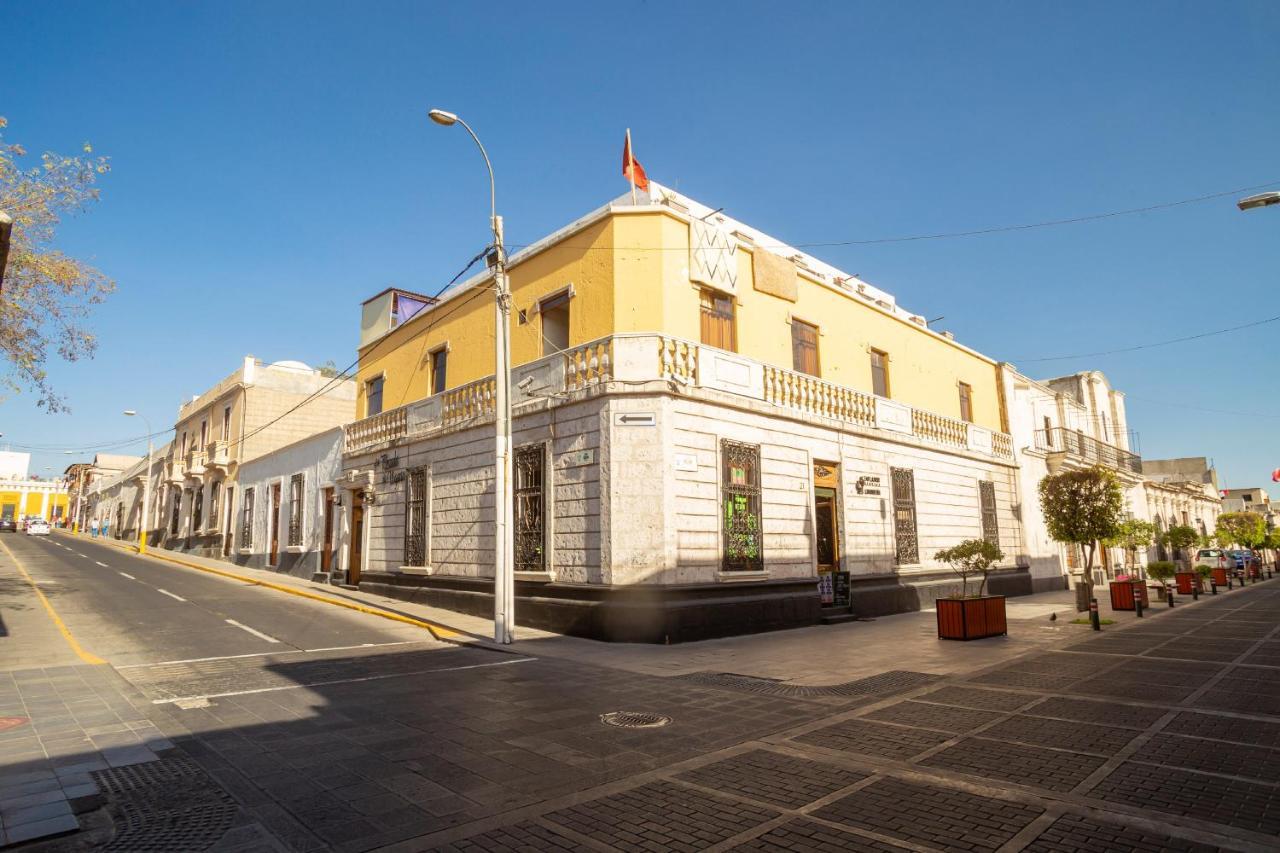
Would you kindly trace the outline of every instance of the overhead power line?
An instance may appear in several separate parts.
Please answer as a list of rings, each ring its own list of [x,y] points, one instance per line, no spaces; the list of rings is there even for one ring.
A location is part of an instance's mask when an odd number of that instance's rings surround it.
[[[1110,355],[1166,346],[1170,345],[1219,335],[1272,323],[1280,320],[1280,315],[1261,320],[1233,327],[1172,339],[1110,350],[1057,356],[1019,359],[1011,359],[1013,363],[1028,363],[1063,360]]]
[[[1264,183],[1187,198],[1137,207],[1072,217],[1058,218],[1034,222],[955,231],[916,234],[874,238],[862,238],[782,244],[756,244],[757,248],[780,249],[813,248],[900,243],[972,237],[1084,223],[1157,211],[1209,201],[1273,187],[1280,183],[1279,179]],[[555,247],[579,250],[688,251],[685,246],[660,246],[650,247],[622,246],[565,246]],[[510,244],[514,247],[525,248],[534,244]]]

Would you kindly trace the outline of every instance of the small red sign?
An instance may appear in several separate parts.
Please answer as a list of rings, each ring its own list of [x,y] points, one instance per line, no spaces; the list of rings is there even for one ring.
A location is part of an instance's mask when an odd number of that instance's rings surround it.
[[[29,722],[29,718],[23,717],[0,717],[0,732],[6,731],[11,729],[16,728]]]

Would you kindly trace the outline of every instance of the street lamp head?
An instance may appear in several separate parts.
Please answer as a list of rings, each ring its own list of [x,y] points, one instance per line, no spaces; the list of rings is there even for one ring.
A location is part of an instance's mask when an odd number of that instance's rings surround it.
[[[432,121],[443,126],[451,126],[459,120],[456,114],[446,111],[438,109],[431,109],[428,114]]]
[[[1242,211],[1274,205],[1280,204],[1280,191],[1269,191],[1240,199],[1237,203],[1238,208]]]
[[[134,416],[137,414],[135,410],[126,410],[122,413],[126,416]]]

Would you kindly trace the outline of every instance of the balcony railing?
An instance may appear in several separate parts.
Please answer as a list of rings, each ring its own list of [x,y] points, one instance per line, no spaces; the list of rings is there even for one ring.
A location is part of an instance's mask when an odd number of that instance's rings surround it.
[[[845,422],[855,426],[908,435],[927,442],[1004,459],[1014,457],[1011,437],[951,417],[911,407],[805,374],[768,365],[726,351],[674,337],[648,334],[626,334],[600,339],[516,368],[513,372],[513,403],[584,389],[600,383],[617,380],[630,383],[667,380],[674,385],[713,389],[762,401],[790,413]],[[348,425],[345,429],[345,448],[349,453],[444,427],[454,427],[494,415],[494,380],[491,376]]]
[[[1091,463],[1106,466],[1114,469],[1142,473],[1142,461],[1140,456],[1092,438],[1079,431],[1059,427],[1035,432],[1035,448],[1050,453],[1063,453]]]
[[[205,452],[201,449],[191,449],[188,454],[186,461],[185,470],[186,476],[190,478],[198,478],[204,475],[205,469]]]
[[[225,470],[229,467],[230,461],[230,442],[226,440],[216,440],[208,443],[206,447],[206,465],[210,467],[219,467]]]

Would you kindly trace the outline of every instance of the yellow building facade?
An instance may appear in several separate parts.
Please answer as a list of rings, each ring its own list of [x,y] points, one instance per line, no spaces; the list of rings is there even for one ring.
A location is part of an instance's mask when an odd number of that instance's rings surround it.
[[[20,480],[0,480],[0,517],[19,518],[25,516],[40,517],[50,521],[69,518],[67,485],[62,481]]]
[[[813,357],[806,371],[832,383],[880,396],[996,431],[1004,429],[996,362],[927,327],[923,319],[897,307],[885,293],[734,222],[721,227],[737,245],[725,259],[735,267],[731,292],[690,280],[691,228],[689,216],[674,199],[671,204],[606,208],[513,256],[509,277],[513,300],[511,346],[514,367],[554,352],[620,333],[655,333],[706,344],[704,309],[709,293],[731,303],[731,341],[714,341],[742,356],[786,370],[797,369],[797,336],[816,338]],[[493,294],[482,279],[469,282],[360,350],[358,415],[370,415],[369,390],[381,390],[381,411],[430,397],[440,360],[432,355],[445,351],[446,390],[493,374]],[[768,252],[790,281],[780,288],[756,282],[757,254]],[[563,308],[543,310],[546,303],[568,297]]]

